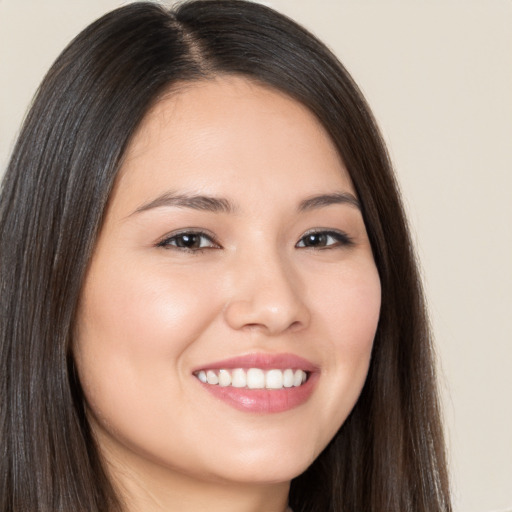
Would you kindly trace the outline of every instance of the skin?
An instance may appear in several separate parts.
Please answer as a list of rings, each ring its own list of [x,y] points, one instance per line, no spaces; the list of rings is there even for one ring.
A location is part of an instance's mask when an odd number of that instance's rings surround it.
[[[284,511],[291,479],[306,469],[333,437],[356,402],[366,378],[380,307],[380,283],[360,210],[351,203],[323,204],[299,212],[300,203],[316,194],[355,194],[349,176],[326,131],[306,108],[281,93],[238,77],[222,77],[177,87],[157,103],[144,120],[127,151],[84,284],[75,335],[74,354],[87,403],[89,419],[113,479],[131,511]],[[192,371],[211,362],[253,353],[292,353],[311,361],[318,369],[318,381],[307,402],[290,410],[271,414],[245,412],[234,408],[205,391]],[[209,211],[166,203],[160,199],[164,194],[219,196],[230,202],[233,211]],[[204,248],[189,250],[177,247],[176,231],[204,230],[209,236],[198,239]],[[304,246],[304,236],[312,230],[344,232],[345,237],[316,237],[317,246]]]

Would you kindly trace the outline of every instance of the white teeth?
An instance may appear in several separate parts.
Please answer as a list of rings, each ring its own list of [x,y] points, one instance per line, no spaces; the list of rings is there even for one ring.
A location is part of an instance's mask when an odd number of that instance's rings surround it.
[[[219,370],[219,384],[221,387],[225,387],[231,385],[231,381],[232,381],[230,373],[226,370]]]
[[[217,375],[214,371],[210,370],[208,370],[206,374],[208,384],[210,384],[215,385],[219,383],[219,380]]]
[[[246,387],[247,383],[246,372],[242,369],[234,369],[232,375],[232,386],[234,387],[241,388]]]
[[[271,389],[281,389],[283,386],[283,372],[280,370],[274,369],[267,372],[265,380],[266,388]]]
[[[294,373],[292,369],[286,369],[283,373],[283,385],[286,389],[293,386],[294,378]]]
[[[266,371],[259,368],[251,368],[247,370],[240,368],[230,370],[225,369],[213,370],[202,370],[195,373],[196,377],[202,382],[212,385],[218,385],[222,387],[232,386],[237,388],[262,389],[280,389],[300,386],[306,382],[307,378],[307,373],[303,370],[284,369],[286,370],[274,369]]]
[[[250,389],[263,389],[265,386],[265,375],[263,370],[256,368],[252,368],[247,371],[247,387]]]

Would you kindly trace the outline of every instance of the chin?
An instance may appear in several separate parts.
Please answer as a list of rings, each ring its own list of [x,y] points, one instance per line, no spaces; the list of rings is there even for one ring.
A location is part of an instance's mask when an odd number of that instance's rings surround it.
[[[304,450],[304,444],[300,450],[300,443],[292,446],[285,442],[281,448],[261,449],[252,451],[232,449],[230,454],[222,458],[222,469],[219,475],[225,481],[236,481],[247,484],[272,484],[290,481],[304,472],[314,461],[319,454],[316,450],[312,449],[308,451]],[[217,464],[216,471],[220,469]]]
[[[285,483],[289,482],[304,472],[310,465],[314,461],[298,461],[288,460],[283,463],[281,462],[276,464],[272,461],[249,463],[242,464],[236,468],[234,466],[232,471],[225,471],[214,480],[220,479],[226,482],[237,482],[241,484],[266,485]]]

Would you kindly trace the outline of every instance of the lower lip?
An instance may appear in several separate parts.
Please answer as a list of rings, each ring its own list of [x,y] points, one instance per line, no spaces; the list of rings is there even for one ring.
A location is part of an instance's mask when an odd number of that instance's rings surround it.
[[[235,408],[247,412],[260,413],[277,413],[287,411],[304,404],[310,397],[318,379],[318,373],[312,373],[306,382],[300,386],[275,390],[259,389],[237,388],[230,386],[223,387],[218,385],[211,385],[199,382],[203,388],[222,401]]]

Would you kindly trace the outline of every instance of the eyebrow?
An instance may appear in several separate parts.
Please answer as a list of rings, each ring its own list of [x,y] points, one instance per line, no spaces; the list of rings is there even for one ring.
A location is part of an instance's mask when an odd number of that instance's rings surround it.
[[[161,195],[137,208],[133,213],[140,213],[154,208],[165,207],[186,208],[216,213],[232,213],[236,211],[235,205],[229,199],[217,197],[202,195],[177,194],[170,192]],[[303,212],[321,208],[337,204],[347,204],[361,211],[361,206],[358,200],[353,194],[344,192],[329,194],[323,194],[312,196],[300,202],[298,209],[299,212]]]
[[[337,204],[347,204],[361,211],[361,205],[358,199],[353,194],[345,192],[337,192],[339,193],[315,195],[304,200],[299,204],[299,212],[302,212],[312,210]]]
[[[202,195],[174,194],[173,192],[163,194],[155,199],[137,208],[134,213],[139,213],[153,208],[164,207],[187,208],[204,211],[218,213],[233,213],[236,209],[234,204],[227,199],[210,196]]]

